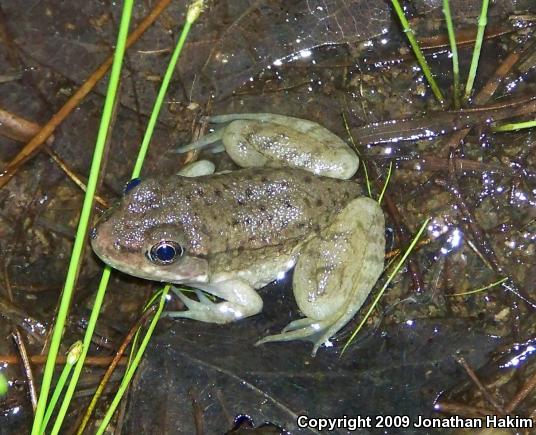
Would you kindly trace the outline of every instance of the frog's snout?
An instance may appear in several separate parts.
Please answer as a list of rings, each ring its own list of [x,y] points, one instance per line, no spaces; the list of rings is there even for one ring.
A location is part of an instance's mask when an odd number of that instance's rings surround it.
[[[116,246],[110,236],[110,229],[109,225],[102,225],[102,222],[99,220],[91,229],[89,232],[89,240],[92,248],[95,254],[102,260],[106,263],[108,263],[112,253],[114,247]]]
[[[110,219],[113,214],[115,207],[111,207],[107,209],[102,213],[102,214],[97,220],[95,224],[91,229],[89,233],[89,236],[91,241],[95,241],[97,238],[99,233],[99,229],[98,228],[100,227]]]

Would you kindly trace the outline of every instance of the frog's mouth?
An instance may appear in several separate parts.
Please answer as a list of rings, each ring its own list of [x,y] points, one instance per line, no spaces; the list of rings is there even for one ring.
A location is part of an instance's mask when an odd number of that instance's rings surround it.
[[[115,269],[127,274],[140,278],[155,281],[179,284],[186,284],[205,283],[209,281],[209,269],[207,259],[184,255],[171,264],[159,265],[152,263],[142,251],[135,249],[122,247],[115,243],[109,235],[107,225],[99,225],[91,231],[91,244],[94,252],[102,261]]]

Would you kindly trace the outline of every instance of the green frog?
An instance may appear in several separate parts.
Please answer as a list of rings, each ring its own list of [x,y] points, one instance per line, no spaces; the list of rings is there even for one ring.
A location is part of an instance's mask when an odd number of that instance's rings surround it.
[[[147,179],[135,186],[131,185],[117,206],[107,211],[92,231],[91,241],[94,251],[105,263],[125,273],[146,279],[184,285],[196,289],[197,299],[186,296],[182,291],[175,289],[187,309],[183,311],[167,312],[168,316],[222,324],[232,322],[261,312],[264,303],[256,290],[283,276],[294,267],[293,291],[298,306],[304,317],[291,322],[280,333],[263,338],[256,343],[305,339],[314,341],[313,354],[347,323],[361,307],[383,270],[385,245],[383,212],[376,201],[362,195],[358,184],[349,180],[357,171],[359,159],[352,149],[336,135],[314,122],[280,115],[261,113],[216,116],[209,119],[214,123],[223,123],[224,127],[179,151],[211,147],[214,152],[225,150],[242,169],[214,174],[214,165],[201,160],[172,177]],[[211,301],[204,292],[219,298]]]

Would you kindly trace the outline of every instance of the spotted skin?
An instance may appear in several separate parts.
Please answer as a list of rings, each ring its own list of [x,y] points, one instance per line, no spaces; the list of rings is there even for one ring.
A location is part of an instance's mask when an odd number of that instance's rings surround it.
[[[262,310],[263,302],[256,291],[294,267],[293,292],[304,318],[293,321],[280,333],[264,338],[257,343],[303,339],[314,341],[313,354],[350,320],[363,304],[382,271],[385,246],[383,213],[377,202],[361,195],[361,190],[355,181],[349,180],[357,168],[357,157],[340,162],[333,156],[338,153],[346,159],[348,152],[346,144],[322,127],[307,120],[294,129],[297,119],[267,114],[248,114],[249,118],[226,132],[234,139],[225,148],[237,148],[244,155],[267,151],[267,167],[251,167],[223,174],[209,174],[211,167],[198,163],[198,171],[190,168],[173,177],[147,179],[129,189],[117,206],[105,213],[92,233],[92,246],[97,255],[109,265],[128,274],[151,280],[187,285],[212,294],[222,301],[214,302],[198,291],[196,300],[178,292],[187,309],[167,315],[223,324],[256,314]],[[327,176],[319,176],[317,171],[324,171],[321,148],[323,140],[331,142],[326,146]],[[226,137],[224,131],[202,142],[208,144]],[[285,135],[291,138],[291,150],[284,149]],[[255,149],[252,153],[242,151],[251,141]],[[288,158],[292,167],[279,167]],[[237,122],[234,117],[225,120]],[[165,258],[158,258],[159,251]]]

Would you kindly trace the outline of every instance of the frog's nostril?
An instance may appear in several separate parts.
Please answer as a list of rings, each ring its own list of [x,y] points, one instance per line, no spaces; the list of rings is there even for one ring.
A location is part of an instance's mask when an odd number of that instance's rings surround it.
[[[94,227],[90,230],[89,235],[91,240],[95,240],[97,237],[97,229],[98,228]]]

